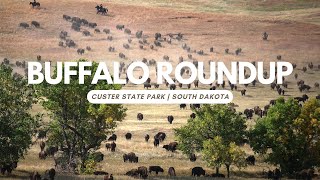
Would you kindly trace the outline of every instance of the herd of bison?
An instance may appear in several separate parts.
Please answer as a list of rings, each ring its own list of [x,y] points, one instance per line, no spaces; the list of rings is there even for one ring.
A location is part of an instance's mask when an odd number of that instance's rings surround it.
[[[164,44],[168,45],[175,41],[179,42],[183,45],[180,47],[188,53],[188,58],[179,57],[179,62],[186,60],[192,61],[197,68],[198,61],[191,54],[203,55],[214,52],[214,47],[209,47],[207,53],[205,49],[199,50],[195,50],[185,43],[183,34],[179,33],[165,34],[157,33],[151,38],[144,34],[142,30],[139,30],[134,33],[123,24],[119,24],[115,27],[117,31],[123,31],[129,37],[121,50],[112,46],[106,47],[108,52],[118,52],[119,58],[123,60],[120,67],[120,72],[126,75],[126,71],[129,64],[125,64],[125,60],[131,59],[124,53],[134,47],[132,43],[135,39],[139,44],[137,48],[144,50],[148,49],[152,51],[158,48],[162,48]],[[105,33],[107,42],[115,40],[110,29],[106,28],[102,29],[98,29],[98,24],[79,17],[72,17],[68,15],[63,15],[62,19],[70,23],[70,31],[65,30],[60,32],[57,36],[59,40],[58,46],[62,48],[74,48],[76,53],[80,55],[88,53],[92,50],[90,46],[83,47],[79,47],[76,41],[71,39],[69,35],[75,32],[80,33],[84,36],[92,36],[98,34]],[[45,174],[41,176],[38,172],[34,172],[30,177],[32,179],[54,179],[57,170],[63,170],[63,167],[59,167],[59,158],[55,158],[55,154],[62,149],[59,147],[51,146],[47,147],[45,140],[47,131],[38,131],[37,138],[40,148],[39,159],[45,159],[48,157],[54,157],[55,163],[55,168],[47,170]],[[146,178],[153,173],[157,175],[166,171],[161,166],[153,165],[148,167],[142,166],[138,167],[127,172],[126,175],[139,178]],[[299,91],[305,93],[301,96],[293,97],[302,104],[309,98],[307,94],[311,89],[319,92],[319,82],[314,82],[314,84],[306,84],[304,80],[299,79],[299,75],[295,72],[294,77]],[[244,97],[248,92],[249,86],[256,86],[257,81],[254,81],[250,84],[245,84],[243,88],[239,89],[236,84],[232,84],[224,81],[223,84],[213,83],[207,88],[213,90],[220,88],[239,92]],[[275,104],[275,100],[270,100],[270,102],[263,107],[256,106],[245,110],[239,113],[249,119],[256,115],[261,117],[266,116],[269,108]],[[201,167],[193,167],[190,173],[193,176],[224,177],[224,174],[209,174]],[[107,142],[105,145],[105,150],[113,152],[118,151],[116,142],[117,138],[117,134],[113,134],[107,138]],[[285,95],[289,85],[285,78],[283,85],[272,83],[270,89],[277,92],[280,96]],[[25,61],[12,61],[5,57],[2,63],[24,69],[25,75],[27,75],[27,67]],[[183,88],[184,85],[189,89],[193,86],[198,89],[199,83],[197,80],[192,84],[183,85],[182,83],[172,84],[165,82],[165,86],[173,91],[178,87]],[[156,148],[166,139],[167,135],[163,132],[159,132],[153,136],[152,142]],[[139,157],[133,152],[123,154],[123,162],[134,163],[139,163]],[[303,73],[310,71],[320,71],[320,64],[314,65],[311,61],[303,66],[299,67]],[[37,28],[41,28],[41,23],[33,20],[30,24],[26,22],[22,22],[18,25],[23,29]],[[17,163],[1,165],[1,174],[9,173],[17,167]],[[279,179],[282,173],[277,169],[266,172],[266,178]],[[171,142],[161,146],[168,151],[175,152],[178,147],[178,142]],[[144,88],[159,88],[159,84],[152,83],[150,78],[143,85]],[[242,48],[237,48],[233,53],[227,48],[223,53],[239,56],[242,52]],[[113,179],[113,175],[103,171],[95,171],[94,175],[104,175],[106,179]],[[156,65],[157,61],[154,59],[141,58],[143,62],[150,66]],[[103,161],[104,157],[104,153],[98,152],[94,154],[97,163]],[[254,166],[256,161],[255,156],[251,155],[246,158],[248,164]],[[166,172],[169,176],[176,176],[175,168],[170,166]],[[312,176],[313,172],[305,171],[300,174],[302,178]],[[269,36],[267,32],[262,33],[262,41],[268,41]],[[174,115],[167,115],[168,123],[172,124],[174,120]],[[142,121],[145,117],[140,111],[137,115],[137,120]],[[190,70],[186,68],[181,70],[181,74],[190,75]],[[190,104],[190,109],[201,108],[201,104]],[[125,139],[131,140],[134,136],[129,132],[125,134]],[[197,160],[196,154],[190,154],[189,159],[193,162]],[[144,140],[149,143],[151,135],[145,133]],[[161,58],[165,61],[171,60],[167,54]],[[180,109],[186,109],[188,104],[180,104]],[[191,119],[195,118],[195,112],[189,115]],[[41,55],[37,55],[37,60],[42,61]],[[277,60],[281,61],[281,55],[277,55]],[[268,78],[268,73],[266,70],[263,75]],[[297,69],[297,64],[293,64],[294,69]],[[320,100],[320,94],[315,97]]]

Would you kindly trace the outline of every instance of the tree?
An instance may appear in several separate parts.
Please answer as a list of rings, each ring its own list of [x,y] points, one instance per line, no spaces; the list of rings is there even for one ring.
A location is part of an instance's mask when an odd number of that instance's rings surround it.
[[[81,168],[86,169],[85,165],[89,159],[89,155],[95,150],[100,147],[102,141],[106,139],[108,133],[112,132],[116,126],[116,122],[122,120],[125,116],[126,109],[122,105],[116,104],[90,104],[87,99],[87,93],[92,90],[117,90],[121,89],[121,85],[111,84],[107,84],[106,81],[100,81],[96,84],[90,84],[94,76],[85,76],[84,84],[79,84],[78,76],[71,76],[70,84],[63,84],[64,80],[60,83],[56,85],[51,85],[47,83],[42,83],[38,88],[39,95],[43,97],[41,102],[44,108],[49,111],[52,120],[49,125],[48,136],[49,144],[59,146],[64,152],[67,160],[66,164],[74,170],[74,165],[77,160],[80,159]],[[87,67],[87,70],[91,70],[91,72],[95,72],[98,66],[94,61],[91,67]],[[57,71],[56,69],[52,77],[56,77]],[[77,71],[79,69],[73,69]]]
[[[24,155],[32,143],[32,137],[35,133],[36,128],[38,127],[41,116],[39,115],[32,116],[29,112],[36,101],[36,97],[34,95],[34,91],[33,86],[29,85],[24,77],[18,74],[17,73],[13,74],[13,70],[8,64],[7,66],[3,62],[0,66],[0,135],[0,166],[4,164],[10,164],[18,161],[19,159],[24,157]]]
[[[269,109],[267,116],[259,120],[253,129],[250,130],[250,144],[255,152],[267,155],[266,161],[276,165],[280,165],[281,171],[289,175],[293,174],[298,171],[316,166],[320,164],[320,139],[319,141],[320,133],[320,120],[319,116],[320,108],[320,104],[319,100],[313,99],[310,100],[305,103],[302,108],[299,106],[298,102],[292,99],[285,101],[282,99],[278,99],[275,105]]]
[[[244,151],[239,148],[241,147],[237,146],[233,141],[229,144],[224,144],[222,139],[220,136],[216,136],[214,139],[210,139],[205,141],[204,140],[202,153],[204,159],[210,167],[219,167],[224,164],[226,165],[227,171],[227,176],[229,179],[230,175],[230,165],[233,164],[237,166],[239,168],[246,166],[245,155],[246,155]]]
[[[194,152],[201,152],[206,160],[209,166],[216,167],[216,173],[219,174],[219,169],[222,164],[225,164],[228,170],[231,164],[235,164],[241,166],[245,164],[239,163],[243,161],[242,155],[236,155],[241,154],[238,146],[243,143],[246,133],[246,127],[244,118],[242,117],[227,105],[204,105],[199,109],[194,111],[196,115],[196,119],[189,119],[187,125],[184,126],[175,130],[175,134],[179,143],[179,149],[188,155]],[[215,145],[219,144],[219,146]]]

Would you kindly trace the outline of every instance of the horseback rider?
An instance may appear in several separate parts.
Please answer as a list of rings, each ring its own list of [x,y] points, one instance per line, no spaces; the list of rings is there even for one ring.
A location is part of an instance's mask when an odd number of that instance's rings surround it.
[[[99,9],[102,10],[103,9],[103,5],[101,4],[100,3]]]

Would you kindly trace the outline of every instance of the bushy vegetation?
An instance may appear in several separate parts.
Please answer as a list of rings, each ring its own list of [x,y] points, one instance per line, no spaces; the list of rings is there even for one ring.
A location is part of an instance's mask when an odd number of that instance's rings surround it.
[[[33,104],[36,103],[36,98],[33,86],[27,84],[27,80],[19,74],[14,74],[12,69],[8,64],[7,66],[3,62],[0,66],[0,125],[0,164],[6,164],[16,162],[21,158],[23,158],[26,152],[32,143],[32,138],[35,133],[41,119],[41,115],[32,116],[29,112],[31,109]]]
[[[41,99],[41,103],[46,110],[48,111],[51,118],[48,129],[48,142],[53,145],[63,147],[64,151],[68,157],[69,163],[74,162],[78,162],[81,164],[81,168],[85,168],[89,158],[90,151],[97,149],[106,138],[108,134],[112,132],[116,126],[117,122],[122,120],[125,116],[126,109],[122,105],[92,104],[87,100],[87,93],[92,90],[117,90],[121,89],[121,85],[107,84],[106,81],[100,81],[96,84],[91,84],[93,76],[86,76],[83,84],[79,84],[78,76],[72,76],[70,80],[70,84],[61,83],[54,85],[43,83],[37,87],[37,91]],[[92,72],[95,72],[98,66],[98,63],[93,63],[93,65],[89,67]],[[52,77],[56,77],[56,70]]]

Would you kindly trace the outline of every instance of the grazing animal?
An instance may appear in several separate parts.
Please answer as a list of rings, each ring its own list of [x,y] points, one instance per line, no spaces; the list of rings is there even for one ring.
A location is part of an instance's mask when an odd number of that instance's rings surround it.
[[[66,42],[66,46],[70,48],[71,47],[75,47],[76,45],[74,41],[69,39],[67,39]]]
[[[154,147],[155,147],[159,146],[160,140],[158,138],[154,138]]]
[[[110,46],[108,49],[109,52],[114,52],[115,50],[115,48]]]
[[[124,175],[130,176],[135,178],[139,178],[140,175],[138,169],[131,169],[130,171],[126,172],[126,174]]]
[[[125,59],[126,56],[122,53],[119,53],[119,57],[123,59]]]
[[[195,88],[198,88],[199,82],[199,80],[195,80],[194,83]]]
[[[151,88],[151,84],[146,82],[145,84],[144,82],[144,88],[148,88],[147,89]]]
[[[300,92],[304,91],[308,91],[312,88],[308,85],[303,84],[299,86],[299,88]]]
[[[127,133],[126,132],[125,137],[127,140],[131,140],[132,136],[132,134],[131,133]]]
[[[164,141],[166,137],[166,134],[162,132],[158,132],[154,137],[154,139],[159,139],[160,142]]]
[[[254,156],[252,155],[251,155],[247,157],[246,160],[247,164],[251,165],[255,165],[255,160],[256,160]]]
[[[80,55],[84,54],[85,50],[83,49],[79,49],[78,48],[77,53]]]
[[[144,137],[146,142],[148,142],[149,138],[150,138],[149,134],[146,134],[145,137]]]
[[[111,33],[110,32],[110,29],[103,29],[103,32],[107,34]]]
[[[116,134],[112,134],[108,139],[108,141],[116,141],[117,137],[117,135]]]
[[[162,33],[155,33],[155,40],[160,40],[162,35],[160,34]]]
[[[130,48],[129,44],[123,44],[123,46],[125,49],[129,49]]]
[[[43,151],[45,147],[45,142],[41,141],[40,143],[40,147],[41,151]]]
[[[139,166],[141,167],[138,167],[138,172],[141,178],[145,178],[144,179],[148,177],[148,171],[147,167],[143,166]]]
[[[174,84],[170,84],[169,88],[171,89],[169,90],[175,90],[176,89],[176,85]]]
[[[180,104],[180,109],[186,109],[186,106],[188,105],[184,104]]]
[[[81,33],[85,36],[90,36],[91,35],[89,31],[85,30]]]
[[[129,35],[131,34],[131,30],[127,28],[125,28],[124,30],[124,34],[125,33]]]
[[[137,31],[136,33],[136,37],[139,39],[142,37],[143,31]]]
[[[73,23],[71,27],[71,29],[72,29],[78,32],[80,31],[80,23]]]
[[[64,44],[61,40],[58,45],[61,47],[65,46],[64,45]]]
[[[197,159],[195,154],[193,153],[189,155],[189,159],[191,162],[195,162],[196,160]]]
[[[143,114],[142,113],[138,113],[137,116],[137,120],[141,120],[139,121],[143,120]]]
[[[164,172],[163,168],[162,168],[159,166],[149,166],[149,171],[150,175],[152,172],[156,172],[157,176],[159,172],[163,172],[162,173]]]
[[[168,175],[171,176],[176,176],[175,170],[174,167],[169,167],[168,171]]]
[[[242,89],[244,90],[241,90],[241,96],[245,96],[246,92],[246,89]]]
[[[199,104],[190,104],[190,108],[193,109],[198,109],[202,106]]]
[[[111,150],[111,143],[106,143],[105,147],[106,147],[107,150]]]
[[[40,28],[40,23],[36,21],[32,21],[31,24],[31,26],[38,28]]]
[[[123,25],[116,25],[116,29],[120,30],[124,29],[125,26]]]
[[[178,143],[176,142],[172,142],[167,145],[165,145],[162,147],[168,151],[172,151],[173,152],[177,149]]]
[[[191,119],[193,119],[197,116],[196,115],[195,113],[191,113],[190,116]]]
[[[66,39],[67,35],[68,37],[68,32],[64,31],[61,31],[59,35],[60,39]]]
[[[23,22],[18,25],[23,28],[28,28],[30,26],[28,25],[30,24],[26,23]]]
[[[170,57],[169,59],[169,56],[165,55],[163,56],[163,60],[168,61],[169,61]]]
[[[94,32],[96,33],[100,33],[100,30],[99,29],[95,29]]]
[[[97,25],[97,23],[88,23],[88,26],[91,28],[95,28]]]
[[[160,47],[162,46],[160,41],[155,40],[154,43],[155,46]],[[154,48],[151,48],[151,45],[150,48],[152,49]]]
[[[192,176],[196,176],[200,177],[201,175],[205,176],[205,170],[201,167],[195,167],[193,168],[192,169]]]
[[[113,142],[111,144],[111,152],[115,152],[116,144],[117,143]]]
[[[170,114],[167,118],[167,119],[170,124],[172,124],[172,123],[174,119],[175,118],[171,115]]]
[[[235,52],[236,55],[239,55],[241,53],[242,49],[240,48],[238,48]]]
[[[244,114],[245,114],[247,119],[251,119],[253,116],[254,110],[252,109],[246,109],[244,110]]]
[[[67,15],[63,15],[63,19],[67,21],[70,21],[71,19],[71,17]]]
[[[134,154],[136,153],[131,152],[127,154],[122,155],[124,156],[123,157],[124,162],[130,161],[128,162],[133,163],[131,162],[135,163],[138,163],[138,157]]]
[[[85,19],[81,19],[81,24],[85,26],[88,26],[89,22]]]
[[[268,36],[269,36],[267,32],[264,32],[262,36],[262,39],[266,41],[268,40]]]

